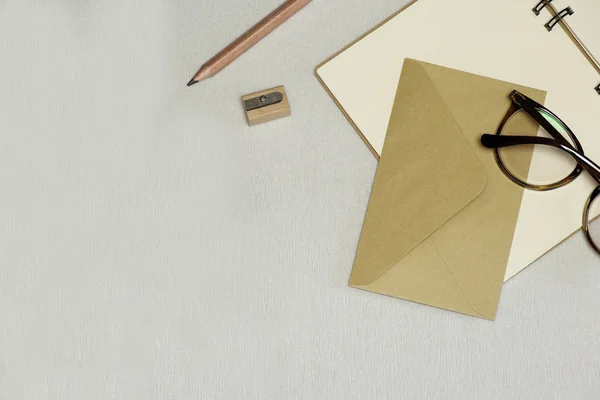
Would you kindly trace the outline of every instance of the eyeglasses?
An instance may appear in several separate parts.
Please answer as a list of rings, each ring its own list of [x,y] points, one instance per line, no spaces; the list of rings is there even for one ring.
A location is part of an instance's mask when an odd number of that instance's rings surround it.
[[[545,191],[557,189],[572,183],[585,169],[599,185],[593,190],[584,207],[583,218],[583,230],[591,246],[600,254],[600,235],[592,234],[590,227],[590,209],[600,194],[600,167],[585,155],[581,144],[567,125],[551,111],[523,94],[515,90],[510,94],[511,106],[495,135],[483,134],[480,141],[486,148],[493,149],[498,167],[511,181],[528,190]],[[534,151],[537,159],[544,159],[550,161],[538,163],[544,168],[534,168],[531,163]],[[523,134],[524,130],[531,132],[534,127],[542,128],[538,136],[528,136]]]

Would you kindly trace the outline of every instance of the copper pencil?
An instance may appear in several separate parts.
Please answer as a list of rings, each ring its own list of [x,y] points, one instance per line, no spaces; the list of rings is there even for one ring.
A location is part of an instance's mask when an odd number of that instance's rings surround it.
[[[282,5],[237,39],[208,61],[202,66],[193,78],[189,81],[188,86],[213,76],[230,64],[245,52],[287,20],[297,12],[313,0],[288,0]]]

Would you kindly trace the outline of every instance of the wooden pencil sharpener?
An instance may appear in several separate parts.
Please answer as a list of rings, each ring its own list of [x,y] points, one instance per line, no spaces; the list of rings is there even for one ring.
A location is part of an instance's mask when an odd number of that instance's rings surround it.
[[[242,101],[248,123],[250,126],[259,124],[292,115],[288,99],[283,85],[273,88],[246,95],[242,97]]]

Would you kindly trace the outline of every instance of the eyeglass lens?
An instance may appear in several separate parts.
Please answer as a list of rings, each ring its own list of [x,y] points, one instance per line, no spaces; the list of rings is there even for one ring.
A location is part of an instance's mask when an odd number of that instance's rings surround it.
[[[510,174],[519,180],[530,185],[553,185],[568,177],[577,166],[576,161],[566,153],[554,147],[541,145],[521,145],[502,148],[498,150],[499,158]],[[520,110],[513,115],[502,129],[501,135],[524,136],[530,136],[553,137],[524,111]],[[542,116],[572,145],[575,145],[570,137],[570,130],[549,112],[544,109],[538,109]]]

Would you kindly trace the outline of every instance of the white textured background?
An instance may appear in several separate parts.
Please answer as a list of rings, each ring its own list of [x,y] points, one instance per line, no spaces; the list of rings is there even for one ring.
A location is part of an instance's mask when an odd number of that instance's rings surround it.
[[[493,323],[346,287],[376,165],[375,160],[313,76],[314,66],[404,4],[393,0],[317,0],[218,76],[187,90],[185,84],[201,63],[278,5],[281,0],[0,0],[0,399],[276,399],[597,399],[600,386],[600,263],[580,233],[505,285],[497,321]],[[239,96],[280,84],[286,85],[294,116],[254,128],[246,127]]]

